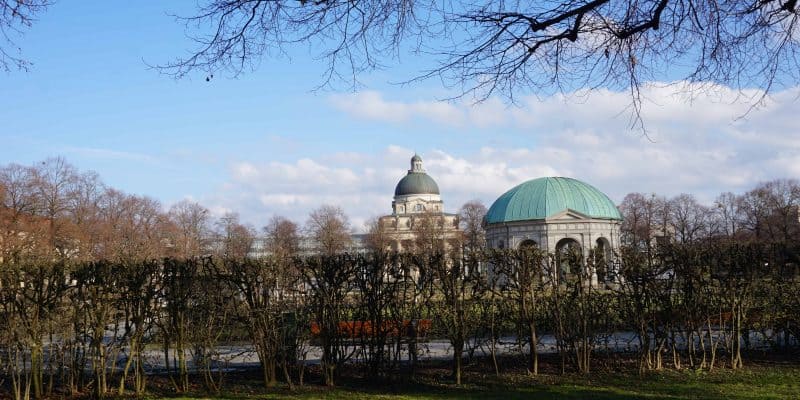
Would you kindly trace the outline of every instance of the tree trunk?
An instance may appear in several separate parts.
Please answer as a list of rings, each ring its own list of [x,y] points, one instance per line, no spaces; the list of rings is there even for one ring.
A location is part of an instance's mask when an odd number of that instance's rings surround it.
[[[39,343],[35,343],[31,348],[31,382],[33,390],[34,399],[41,399],[43,395],[42,384],[43,386],[42,377],[42,361],[43,357],[42,350],[42,345]]]
[[[461,339],[454,341],[453,346],[454,350],[453,355],[453,375],[456,385],[461,385],[462,375],[462,360],[464,343]]]
[[[496,376],[500,376],[498,361],[497,363],[496,351],[497,339],[495,321],[495,311],[493,306],[491,309],[490,336],[491,334],[490,349],[490,353],[492,361]]]
[[[131,339],[130,348],[130,353],[128,359],[127,359],[121,375],[119,384],[118,389],[118,395],[123,397],[125,390],[125,383],[127,379],[130,368],[132,366],[134,358],[134,354],[136,346],[136,341],[135,337]]]
[[[261,363],[262,364],[263,378],[264,384],[266,388],[271,388],[277,386],[277,381],[275,363],[267,359],[263,359]]]
[[[139,341],[139,346],[136,351],[135,370],[135,391],[137,396],[141,395],[145,392],[146,386],[146,376],[142,362],[142,358],[141,354],[142,352],[141,341]]]
[[[538,345],[537,347],[538,339],[535,324],[533,321],[529,321],[530,335],[529,368],[529,373],[533,374],[534,376],[538,375]]]
[[[334,375],[335,367],[336,366],[330,363],[326,363],[323,365],[324,371],[325,386],[331,387],[335,386]]]
[[[178,367],[180,391],[184,392],[188,391],[189,384],[188,381],[188,370],[186,357],[185,350],[183,328],[183,324],[181,324],[176,342],[176,352],[178,363]]]
[[[291,376],[290,377],[289,367],[285,360],[282,363],[282,364],[281,368],[283,372],[284,378],[286,381],[290,391],[294,391],[294,385]]]

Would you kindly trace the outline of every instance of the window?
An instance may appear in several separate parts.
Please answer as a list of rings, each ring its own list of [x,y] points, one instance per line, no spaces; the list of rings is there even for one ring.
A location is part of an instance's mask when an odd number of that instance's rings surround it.
[[[420,204],[416,204],[414,209],[416,210],[414,211],[424,211],[424,205]]]

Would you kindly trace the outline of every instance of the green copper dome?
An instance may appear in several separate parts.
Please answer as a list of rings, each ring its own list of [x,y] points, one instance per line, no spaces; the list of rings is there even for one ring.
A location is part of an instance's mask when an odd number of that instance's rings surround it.
[[[613,202],[602,192],[590,185],[575,179],[562,177],[545,177],[527,181],[511,189],[499,197],[488,210],[486,218],[487,223],[497,223],[530,220],[544,219],[567,209],[575,211],[593,218],[618,220],[622,219],[621,215]]]
[[[403,178],[398,183],[395,190],[395,196],[417,194],[439,194],[439,189],[437,183],[427,174],[423,172],[415,172],[409,171],[409,173]]]

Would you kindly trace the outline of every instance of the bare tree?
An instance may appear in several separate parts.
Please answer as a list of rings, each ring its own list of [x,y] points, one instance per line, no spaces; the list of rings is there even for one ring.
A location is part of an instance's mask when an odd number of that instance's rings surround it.
[[[334,253],[331,255],[321,254],[298,259],[298,271],[300,271],[311,318],[317,324],[317,333],[322,351],[320,360],[324,381],[327,386],[334,386],[337,377],[340,373],[340,367],[352,356],[352,352],[347,351],[349,341],[340,326],[343,321],[347,321],[348,309],[346,299],[354,288],[353,278],[356,272],[356,263],[351,255]]]
[[[443,214],[427,210],[414,216],[411,228],[414,235],[414,248],[416,253],[428,256],[444,256],[449,247],[459,247],[448,244],[448,239],[456,240],[461,239],[447,234],[451,231],[446,226],[446,221]]]
[[[69,296],[72,301],[72,307],[76,313],[75,321],[80,321],[76,327],[76,332],[82,333],[78,336],[84,338],[88,342],[85,347],[86,353],[91,363],[93,386],[93,397],[97,399],[103,399],[108,391],[108,381],[114,377],[109,374],[108,364],[117,358],[126,339],[124,337],[127,331],[120,326],[126,321],[120,318],[120,296],[121,288],[118,281],[124,274],[120,264],[112,264],[107,262],[86,263],[72,272],[71,277],[76,283]]]
[[[12,212],[15,217],[21,214],[27,214],[31,215],[37,213],[38,199],[34,186],[35,170],[33,167],[28,167],[12,163],[0,169],[0,184],[4,188],[3,207]]]
[[[478,200],[471,200],[463,205],[459,211],[459,225],[463,233],[465,250],[470,251],[477,251],[484,248],[486,244],[484,227],[485,223],[485,218],[487,211],[485,205]]]
[[[375,253],[379,253],[387,251],[390,247],[392,241],[388,231],[382,223],[380,218],[376,217],[369,220],[364,224],[367,231],[366,243],[368,248]]]
[[[762,183],[741,196],[739,205],[742,215],[742,227],[751,233],[757,239],[763,240],[784,241],[795,239],[800,235],[800,219],[798,219],[798,212],[800,205],[800,183],[796,180],[783,179]]]
[[[152,198],[129,195],[113,189],[107,189],[104,194],[101,202],[102,216],[104,225],[103,232],[103,242],[98,250],[98,258],[121,261],[131,261],[153,259],[165,256],[168,242],[164,230],[166,217],[162,214],[160,203]]]
[[[251,227],[240,223],[238,214],[234,213],[228,213],[219,219],[216,224],[217,232],[216,234],[217,238],[218,254],[221,258],[230,259],[242,260],[248,256],[252,250],[256,236],[255,230]]]
[[[649,196],[639,193],[632,193],[625,196],[619,207],[623,217],[621,229],[624,241],[629,245],[646,251],[651,255],[659,241],[669,238],[668,213],[668,207],[667,200],[654,194]]]
[[[74,190],[68,208],[69,219],[74,229],[73,238],[70,249],[70,258],[74,260],[88,260],[95,259],[95,252],[101,240],[103,226],[101,204],[103,195],[106,189],[97,173],[90,171],[81,173],[77,176]]]
[[[275,381],[276,368],[280,368],[288,385],[293,389],[293,383],[290,371],[295,363],[298,349],[302,346],[300,334],[301,315],[299,309],[303,301],[298,293],[301,286],[301,275],[294,260],[300,252],[300,240],[299,229],[296,223],[284,217],[274,216],[263,229],[266,235],[265,247],[269,254],[259,262],[256,273],[261,274],[260,280],[262,288],[253,295],[249,293],[246,285],[247,279],[240,279],[239,290],[246,294],[244,298],[249,308],[259,310],[257,314],[252,313],[248,320],[252,327],[254,343],[264,366],[264,374],[266,385],[273,385]],[[300,385],[304,366],[300,366]],[[247,277],[246,274],[239,273],[239,276]]]
[[[41,399],[52,389],[52,385],[46,384],[44,377],[46,366],[45,338],[52,337],[55,320],[64,313],[64,295],[68,289],[66,277],[67,269],[63,262],[52,263],[24,260],[20,262],[4,262],[0,277],[1,299],[7,316],[12,317],[10,323],[14,324],[14,354],[12,369],[20,369],[15,372],[14,380],[15,394],[18,399],[29,398],[28,393],[32,390],[34,399]],[[23,391],[25,396],[19,396]]]
[[[646,196],[641,193],[629,193],[623,200],[619,207],[621,213],[623,217],[623,223],[622,227],[623,239],[629,246],[636,247],[641,243],[645,243],[649,242],[651,229],[652,219],[645,211],[642,206],[646,204],[647,200]]]
[[[325,205],[312,211],[306,223],[306,230],[311,239],[315,242],[318,252],[327,256],[331,256],[346,251],[351,242],[350,235],[350,226],[348,218],[340,207]]]
[[[715,202],[715,217],[720,230],[720,234],[729,237],[733,237],[740,231],[743,217],[742,212],[742,202],[740,197],[730,192],[726,192],[719,195]]]
[[[242,319],[245,323],[249,337],[255,349],[262,367],[264,386],[269,387],[275,386],[277,382],[277,367],[279,350],[281,346],[281,332],[280,321],[282,313],[286,308],[288,295],[287,290],[294,289],[292,277],[283,264],[275,262],[276,258],[268,257],[257,261],[250,259],[229,259],[223,260],[226,281],[232,285],[237,295],[235,301],[242,310]]]
[[[758,185],[754,190],[759,191],[764,193],[765,206],[768,213],[766,228],[766,232],[771,240],[781,242],[788,242],[800,238],[800,220],[797,215],[800,210],[800,183],[795,179],[778,179]]]
[[[676,240],[682,243],[687,243],[710,236],[716,229],[709,208],[697,202],[693,195],[686,194],[681,194],[669,200],[669,214],[670,226]]]
[[[147,338],[147,334],[152,332],[154,318],[158,315],[159,308],[157,304],[157,300],[161,294],[162,263],[151,260],[132,264],[123,264],[120,268],[121,274],[117,277],[119,284],[118,290],[120,299],[120,307],[125,316],[123,321],[128,350],[128,358],[122,368],[118,390],[120,396],[125,395],[125,385],[130,372],[133,371],[133,388],[136,394],[140,395],[145,391],[147,375],[145,369],[147,363],[145,349]]]
[[[77,169],[61,157],[47,159],[36,166],[34,183],[35,189],[38,193],[39,209],[42,216],[46,218],[50,226],[50,239],[51,245],[61,257],[68,257],[75,247],[75,241],[71,240],[69,222],[66,217],[71,202],[75,196],[78,179]]]
[[[50,242],[50,227],[45,220],[38,215],[40,203],[35,184],[36,172],[34,168],[22,166],[17,164],[11,164],[0,169],[0,184],[3,188],[4,194],[2,209],[0,213],[0,244],[2,252],[0,258],[13,261],[31,260],[38,257],[48,258],[51,254],[49,246]]]
[[[160,296],[157,300],[161,305],[158,316],[154,318],[154,322],[158,328],[162,342],[164,357],[164,365],[169,379],[176,392],[184,392],[189,390],[189,372],[186,352],[191,346],[191,319],[194,298],[198,293],[203,264],[195,259],[178,260],[174,259],[166,259],[161,270],[161,285]]]
[[[524,246],[517,250],[502,250],[490,253],[493,270],[492,276],[497,285],[502,285],[502,294],[512,307],[514,314],[513,320],[516,326],[520,350],[524,347],[524,339],[529,344],[528,363],[528,374],[538,375],[539,360],[537,347],[539,340],[537,330],[542,318],[542,311],[548,289],[555,290],[547,287],[548,263],[548,257],[547,253],[533,246]]]
[[[286,260],[291,257],[297,255],[299,251],[300,242],[299,229],[297,224],[286,218],[279,216],[274,216],[263,229],[266,235],[266,246],[268,251],[276,258],[280,260]]]
[[[468,267],[465,260],[455,254],[452,258],[447,256],[443,253],[431,253],[423,252],[418,254],[420,262],[418,266],[421,271],[425,271],[431,283],[429,287],[430,291],[426,297],[431,314],[442,328],[453,349],[452,377],[457,385],[461,385],[465,344],[471,330],[477,322],[471,317],[477,317],[475,313],[470,312],[472,305],[480,295],[478,291],[486,285],[479,284],[481,277],[477,274],[467,274]]]
[[[238,260],[213,260],[210,256],[202,259],[202,267],[195,278],[197,282],[197,288],[193,293],[191,305],[188,311],[188,340],[191,344],[190,352],[195,366],[196,375],[201,375],[203,384],[207,391],[218,395],[225,380],[225,369],[217,366],[227,364],[232,357],[219,347],[223,343],[230,343],[240,330],[243,325],[237,319],[241,296],[231,285],[227,275],[219,273],[218,265],[245,264],[253,270],[258,271],[258,267],[248,263],[249,259],[242,262]],[[252,330],[248,328],[248,333],[255,334]],[[216,264],[212,261],[221,261]]]
[[[183,258],[195,257],[203,255],[207,249],[207,241],[210,235],[209,218],[210,218],[208,209],[195,202],[184,200],[173,205],[170,209],[168,216],[170,221],[174,227],[174,235],[171,243],[174,248],[174,255]]]

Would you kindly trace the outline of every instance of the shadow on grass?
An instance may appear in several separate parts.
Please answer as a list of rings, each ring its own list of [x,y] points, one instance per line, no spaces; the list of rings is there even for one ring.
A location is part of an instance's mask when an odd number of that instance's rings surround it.
[[[772,365],[754,366],[742,371],[720,370],[712,373],[687,370],[665,370],[642,376],[634,373],[600,372],[588,376],[544,374],[536,377],[530,377],[523,374],[504,374],[499,377],[481,372],[474,371],[466,377],[466,384],[459,386],[454,385],[444,370],[430,369],[416,380],[405,380],[401,377],[393,376],[386,379],[372,379],[351,377],[343,380],[341,386],[329,388],[312,384],[291,391],[285,386],[265,390],[254,377],[241,377],[237,384],[221,395],[202,393],[175,398],[247,400],[292,398],[297,399],[336,399],[349,400],[372,399],[497,399],[501,400],[530,399],[543,399],[576,400],[581,399],[620,400],[643,399],[661,400],[706,399],[713,400],[800,399],[800,368],[796,365]],[[171,398],[165,392],[150,398]]]
[[[298,399],[336,399],[349,400],[372,399],[489,399],[507,400],[526,399],[547,400],[551,399],[568,400],[590,399],[607,400],[621,400],[644,399],[660,400],[701,399],[717,400],[728,399],[784,399],[797,398],[797,392],[771,393],[747,390],[736,394],[725,391],[717,391],[713,386],[707,388],[692,386],[649,387],[645,385],[635,390],[615,387],[595,388],[566,385],[553,385],[516,388],[491,388],[477,387],[452,388],[428,387],[424,385],[393,390],[338,388],[303,388],[292,392],[281,389],[266,393],[251,394],[245,393],[214,395],[200,395],[196,397],[180,397],[188,399],[240,399],[244,400],[293,398]]]
[[[523,378],[512,383],[485,379],[479,384],[468,384],[461,386],[435,384],[420,382],[380,386],[359,384],[341,387],[328,394],[338,398],[351,400],[360,398],[437,399],[499,399],[503,400],[526,399],[557,399],[566,400],[589,399],[644,399],[663,400],[696,399],[722,400],[733,399],[747,400],[764,399],[800,399],[800,368],[781,368],[744,371],[722,371],[712,374],[697,374],[687,371],[683,372],[667,371],[644,376],[621,374],[616,375],[574,376],[545,376],[534,378]]]

